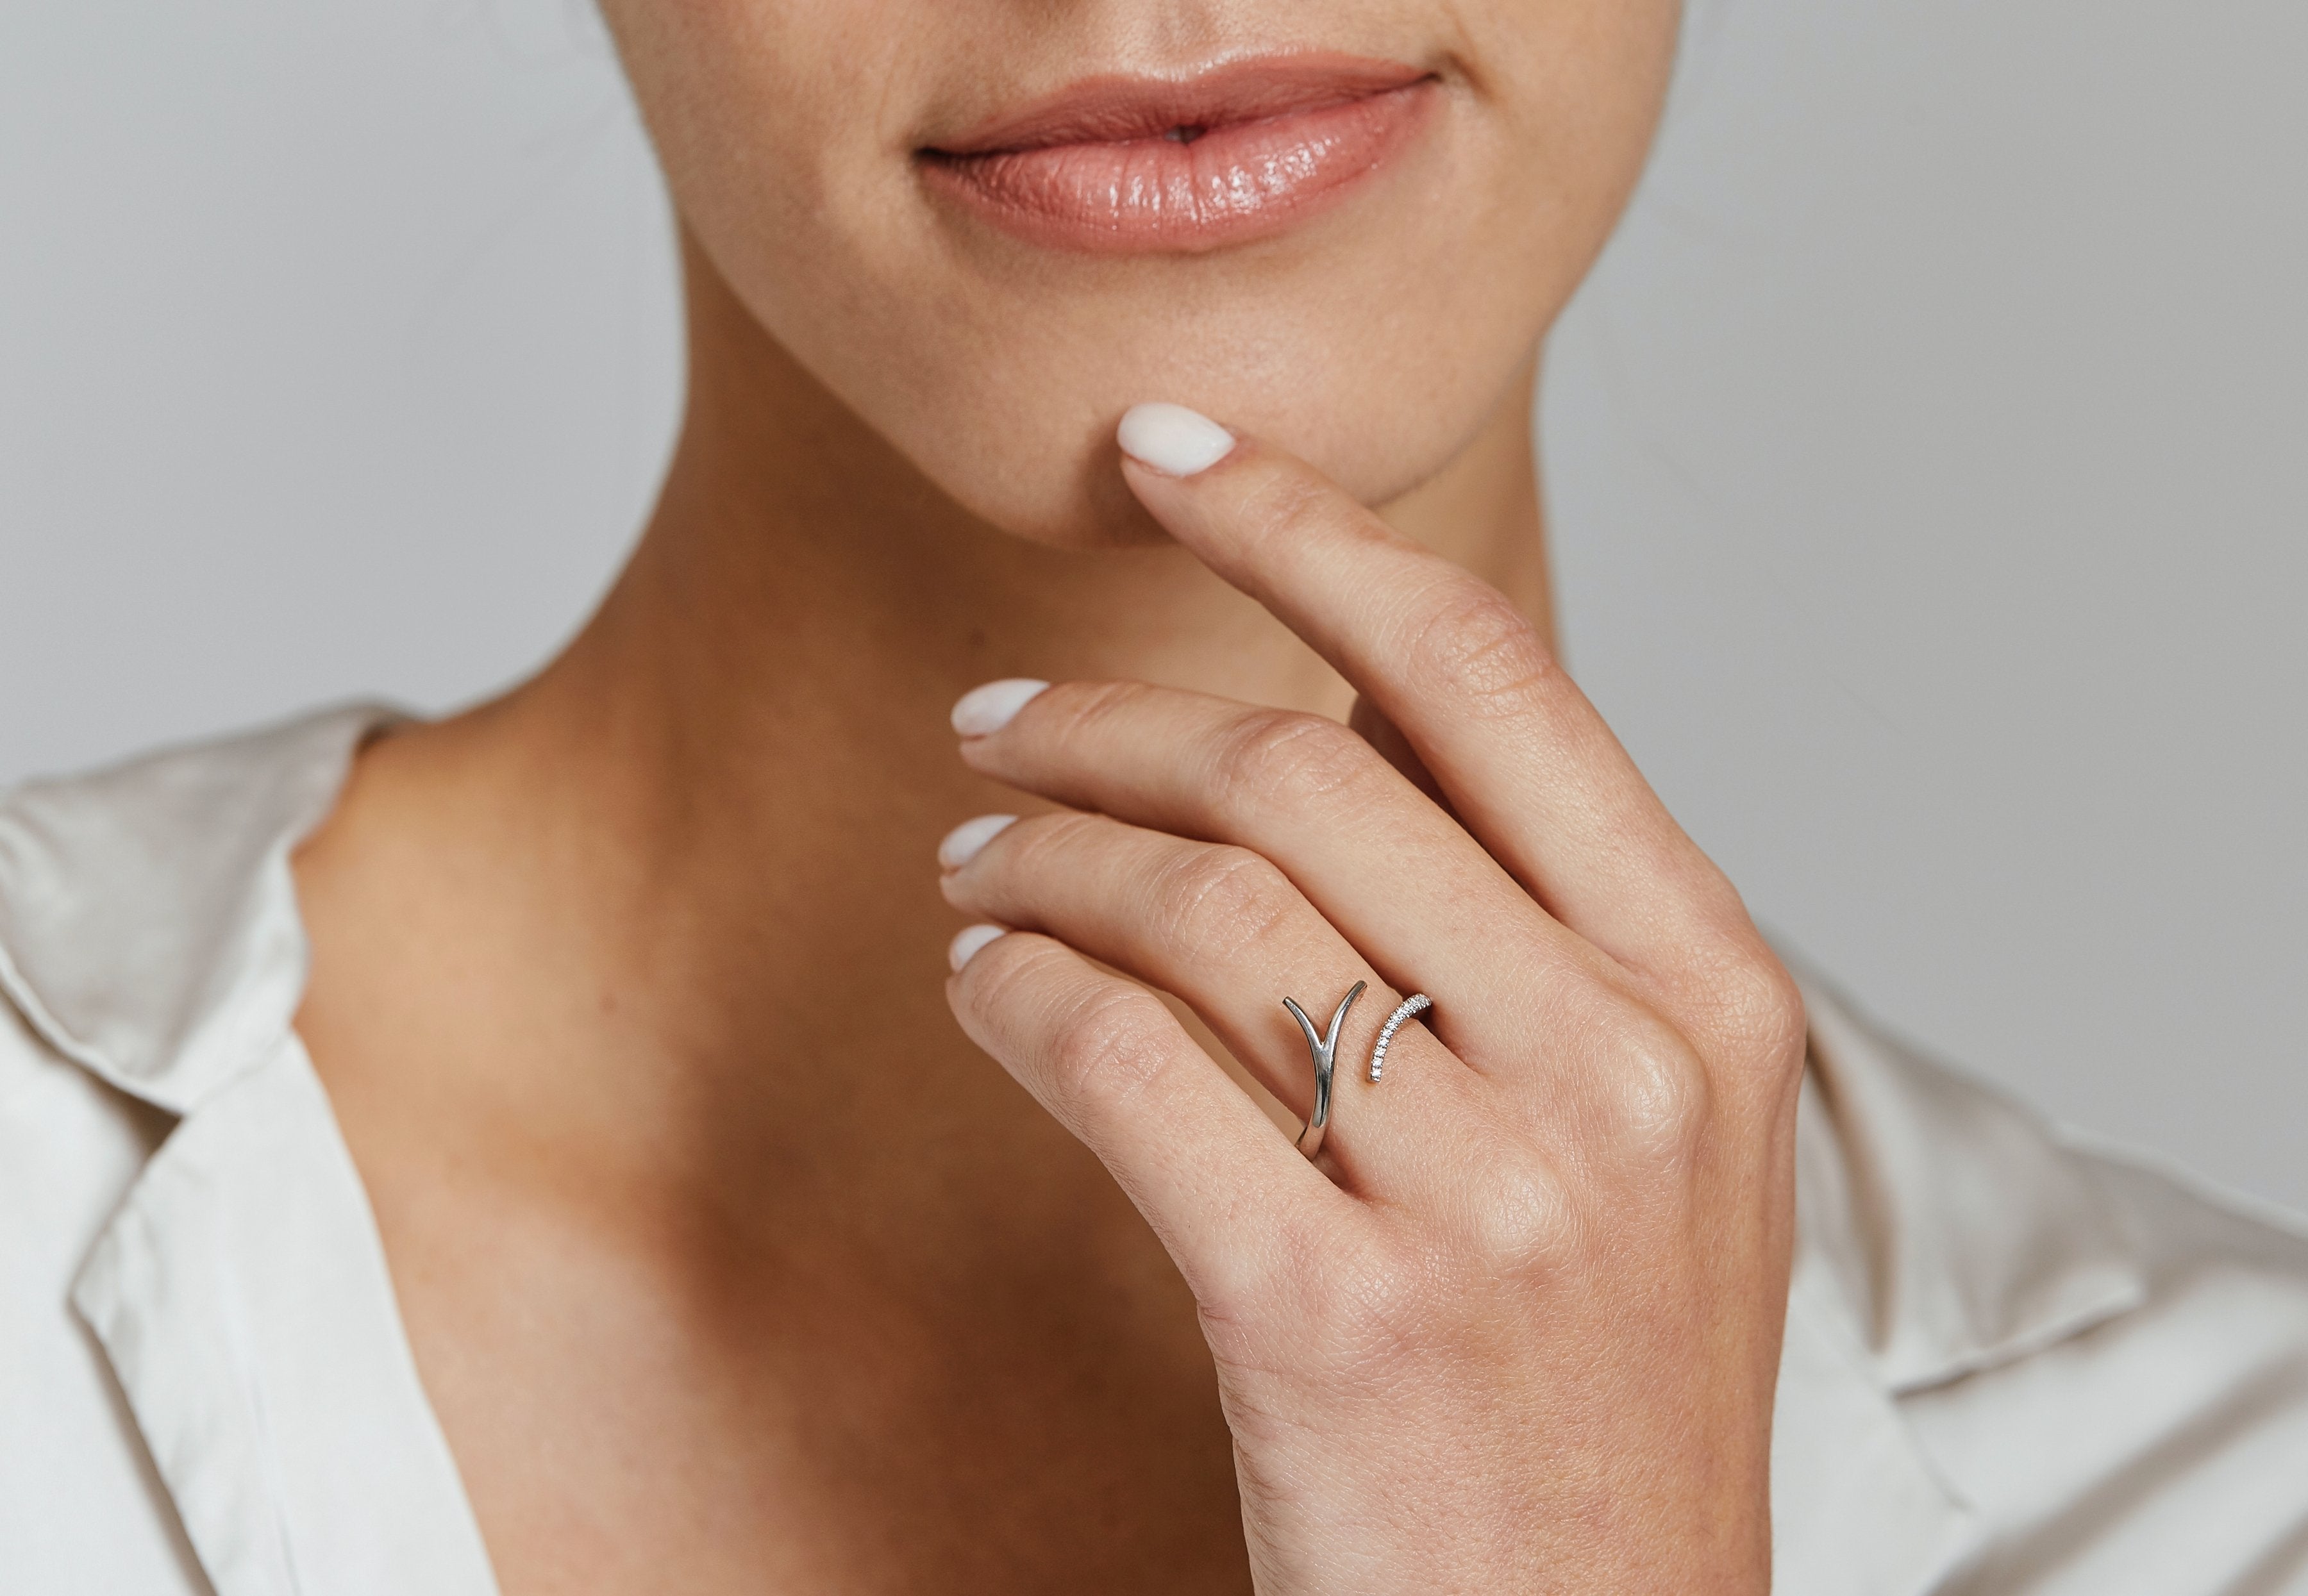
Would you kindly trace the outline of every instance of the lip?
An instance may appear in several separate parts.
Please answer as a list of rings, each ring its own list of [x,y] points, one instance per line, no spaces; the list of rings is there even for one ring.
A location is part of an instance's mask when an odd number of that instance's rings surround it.
[[[1243,60],[1182,80],[1111,76],[1089,79],[917,151],[925,184],[1001,230],[1040,246],[1094,253],[1192,253],[1270,236],[1313,216],[1381,169],[1414,138],[1426,118],[1436,81],[1432,73],[1401,64],[1331,55]]]

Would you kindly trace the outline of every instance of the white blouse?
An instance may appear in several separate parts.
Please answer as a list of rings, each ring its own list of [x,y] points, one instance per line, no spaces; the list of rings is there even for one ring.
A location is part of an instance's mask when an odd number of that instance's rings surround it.
[[[71,780],[28,784],[0,798],[0,1591],[30,1596],[66,1592],[480,1596],[495,1589],[485,1546],[411,1358],[366,1197],[292,1022],[306,965],[288,853],[331,807],[358,737],[390,712],[363,706]],[[2308,1593],[2308,1240],[2239,1215],[2156,1174],[2076,1149],[1999,1095],[1899,1050],[1810,986],[1813,1057],[1799,1117],[1799,1235],[1772,1453],[1778,1591],[1792,1596],[2033,1592],[2097,1596]]]

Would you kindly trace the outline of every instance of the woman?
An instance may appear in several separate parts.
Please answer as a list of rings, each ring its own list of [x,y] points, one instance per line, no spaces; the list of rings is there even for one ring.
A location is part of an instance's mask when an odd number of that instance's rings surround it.
[[[607,8],[681,211],[690,319],[691,405],[660,504],[610,600],[559,659],[504,699],[435,725],[364,708],[12,795],[0,813],[0,1084],[10,1195],[11,1472],[0,1552],[25,1590],[1764,1591],[2276,1591],[2308,1573],[2308,1249],[2140,1174],[2073,1155],[1994,1098],[1901,1056],[1795,982],[1552,658],[1530,434],[1536,350],[1636,178],[1674,48],[1671,0],[1179,5],[613,4]]]

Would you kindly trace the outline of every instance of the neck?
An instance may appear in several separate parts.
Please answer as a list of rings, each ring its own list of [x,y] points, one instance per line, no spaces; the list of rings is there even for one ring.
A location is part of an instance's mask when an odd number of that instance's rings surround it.
[[[758,1138],[727,1158],[701,1157],[697,1137],[771,1125],[784,1166],[904,1142],[904,1117],[967,1112],[917,1069],[786,1068],[766,1055],[874,1063],[967,1053],[943,1006],[941,948],[953,920],[935,890],[933,847],[944,828],[972,813],[1038,805],[967,772],[956,757],[945,710],[966,688],[997,675],[1141,679],[1345,716],[1352,691],[1287,631],[1173,544],[1057,550],[1002,534],[957,508],[784,355],[693,257],[691,409],[659,507],[632,562],[591,624],[540,676],[491,706],[384,742],[366,758],[344,810],[299,865],[316,929],[316,994],[331,973],[327,845],[378,815],[426,845],[400,863],[438,878],[431,910],[453,942],[507,950],[503,966],[463,973],[500,1009],[487,1032],[541,1037],[551,1013],[584,1021],[531,1048],[556,1103],[602,1109],[571,1134],[623,1136],[650,1123],[677,1142],[684,1168],[760,1167]],[[1526,381],[1465,451],[1428,484],[1382,512],[1400,528],[1495,581],[1543,623],[1548,609]],[[946,1084],[965,1098],[999,1075],[974,1060]],[[524,1100],[511,1052],[489,1066]]]

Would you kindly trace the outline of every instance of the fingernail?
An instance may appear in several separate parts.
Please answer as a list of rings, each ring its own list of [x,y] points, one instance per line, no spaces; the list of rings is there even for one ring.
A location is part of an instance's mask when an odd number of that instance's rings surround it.
[[[940,865],[946,870],[956,870],[968,863],[995,837],[1014,822],[1019,817],[1010,814],[986,814],[966,820],[951,830],[938,845],[937,856]]]
[[[1174,476],[1192,476],[1214,465],[1233,450],[1236,439],[1222,426],[1194,411],[1175,404],[1151,403],[1134,406],[1123,416],[1117,430],[1117,442],[1125,454],[1151,468]]]
[[[1028,701],[1049,687],[1048,682],[1034,679],[1002,679],[976,687],[958,699],[950,715],[953,731],[964,737],[986,735],[1003,728]]]
[[[948,957],[951,971],[959,972],[983,948],[1003,934],[1006,928],[990,923],[977,923],[964,928],[952,938],[949,945]]]

